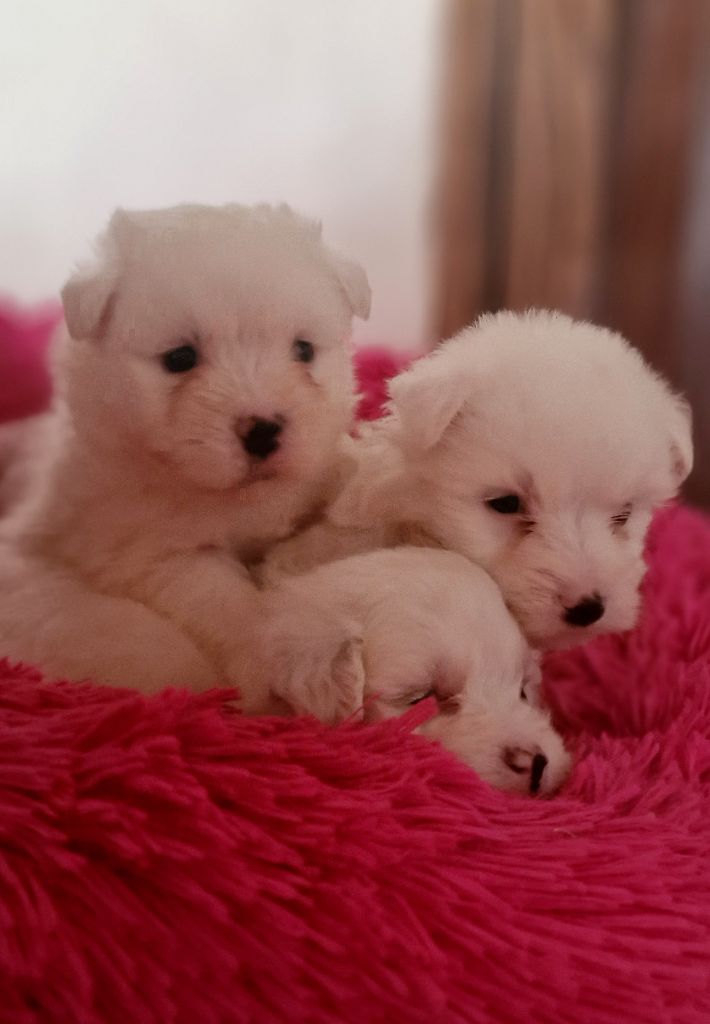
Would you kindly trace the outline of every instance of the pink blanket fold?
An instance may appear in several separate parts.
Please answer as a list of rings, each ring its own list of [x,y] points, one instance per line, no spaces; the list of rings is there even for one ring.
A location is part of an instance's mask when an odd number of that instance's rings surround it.
[[[51,382],[46,358],[47,346],[52,332],[58,323],[60,312],[56,303],[49,303],[35,309],[25,309],[7,301],[0,301],[0,424],[40,413],[48,407],[51,395]]]

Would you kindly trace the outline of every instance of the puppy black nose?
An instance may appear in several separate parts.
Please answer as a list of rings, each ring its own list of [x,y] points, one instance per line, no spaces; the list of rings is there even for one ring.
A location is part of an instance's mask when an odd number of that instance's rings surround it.
[[[546,756],[540,753],[534,755],[532,762],[530,774],[530,792],[533,794],[538,794],[544,771],[548,763]]]
[[[586,627],[598,621],[604,615],[605,607],[602,599],[599,594],[595,593],[592,595],[584,598],[574,606],[565,609],[563,616],[564,621],[573,626]]]
[[[265,460],[279,448],[279,436],[283,428],[279,421],[254,418],[241,438],[243,447],[248,454],[260,460]]]

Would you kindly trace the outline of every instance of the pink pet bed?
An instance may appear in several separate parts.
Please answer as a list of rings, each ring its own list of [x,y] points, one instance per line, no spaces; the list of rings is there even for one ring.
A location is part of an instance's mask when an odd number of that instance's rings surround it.
[[[0,1023],[5,1024],[285,1024],[484,1024],[706,1024],[710,1019],[710,522],[699,513],[678,507],[660,514],[651,533],[645,614],[635,633],[549,658],[546,674],[549,700],[576,756],[576,767],[562,794],[550,801],[517,798],[492,790],[444,751],[410,733],[428,709],[420,705],[406,720],[329,730],[310,720],[244,719],[223,709],[224,692],[194,697],[177,690],[146,700],[129,691],[42,681],[32,670],[0,665]],[[381,399],[382,352],[367,391],[370,407]]]
[[[47,346],[52,332],[59,320],[60,310],[56,303],[47,304],[37,309],[24,309],[8,301],[0,302],[0,424],[39,413],[48,407],[51,395],[51,381],[46,356]]]

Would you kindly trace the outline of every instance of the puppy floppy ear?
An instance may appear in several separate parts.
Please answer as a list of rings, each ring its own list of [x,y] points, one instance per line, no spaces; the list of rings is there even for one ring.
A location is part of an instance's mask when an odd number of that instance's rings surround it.
[[[124,211],[118,210],[113,214],[106,231],[96,243],[96,255],[92,262],[79,268],[63,288],[61,294],[66,324],[71,337],[76,340],[88,339],[97,340],[104,334],[107,327],[118,284],[120,265],[120,253],[130,228],[130,216]]]
[[[463,368],[449,365],[444,348],[416,362],[413,367],[392,379],[389,384],[391,407],[398,413],[406,439],[422,450],[428,450],[438,443],[447,428],[464,406],[469,395],[470,385]]]
[[[669,428],[672,484],[675,489],[679,488],[690,473],[693,465],[692,412],[689,404],[681,395],[671,394],[669,398],[670,407]]]
[[[357,264],[346,259],[329,249],[329,258],[330,264],[351,308],[352,314],[362,319],[368,319],[371,307],[371,290],[367,276],[363,268]]]

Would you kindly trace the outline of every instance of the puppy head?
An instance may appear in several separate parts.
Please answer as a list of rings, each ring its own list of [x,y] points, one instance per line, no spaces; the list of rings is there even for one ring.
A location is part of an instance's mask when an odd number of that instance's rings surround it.
[[[379,602],[370,610],[363,638],[365,713],[369,721],[398,716],[428,697],[436,700],[437,713],[418,730],[443,744],[497,788],[532,794],[550,794],[561,786],[571,762],[562,742],[537,700],[540,675],[538,656],[531,650],[491,578],[479,568],[448,552],[402,548],[390,555],[391,586],[381,587]]]
[[[490,571],[531,643],[543,649],[575,645],[598,633],[625,630],[634,624],[639,604],[638,589],[644,571],[643,542],[653,509],[673,496],[693,466],[689,409],[619,335],[554,313],[533,312],[523,315],[504,313],[483,318],[395,380],[391,387],[394,415],[399,424],[400,443],[415,497],[412,516],[445,547],[461,553]]]
[[[186,206],[154,212],[116,212],[97,248],[96,260],[72,277],[62,294],[70,340],[66,355],[67,395],[75,420],[95,433],[102,429],[127,450],[157,458],[183,479],[203,488],[225,490],[273,478],[305,479],[315,474],[330,456],[335,439],[350,426],[353,386],[347,342],[353,315],[369,315],[369,289],[364,271],[328,250],[320,238],[320,227],[283,207],[225,207]]]
[[[374,720],[401,715],[410,707],[428,698],[435,698],[438,711],[418,729],[420,733],[439,742],[473,768],[484,779],[499,789],[533,795],[550,795],[559,788],[569,773],[571,759],[547,712],[535,702],[536,686],[534,679],[536,673],[526,659],[521,659],[517,669],[502,676],[495,672],[491,676],[481,671],[480,665],[471,664],[463,677],[455,672],[450,674],[440,665],[427,684],[416,684],[421,675],[419,671],[412,676],[413,684],[381,682],[372,702],[365,705],[367,719]]]

